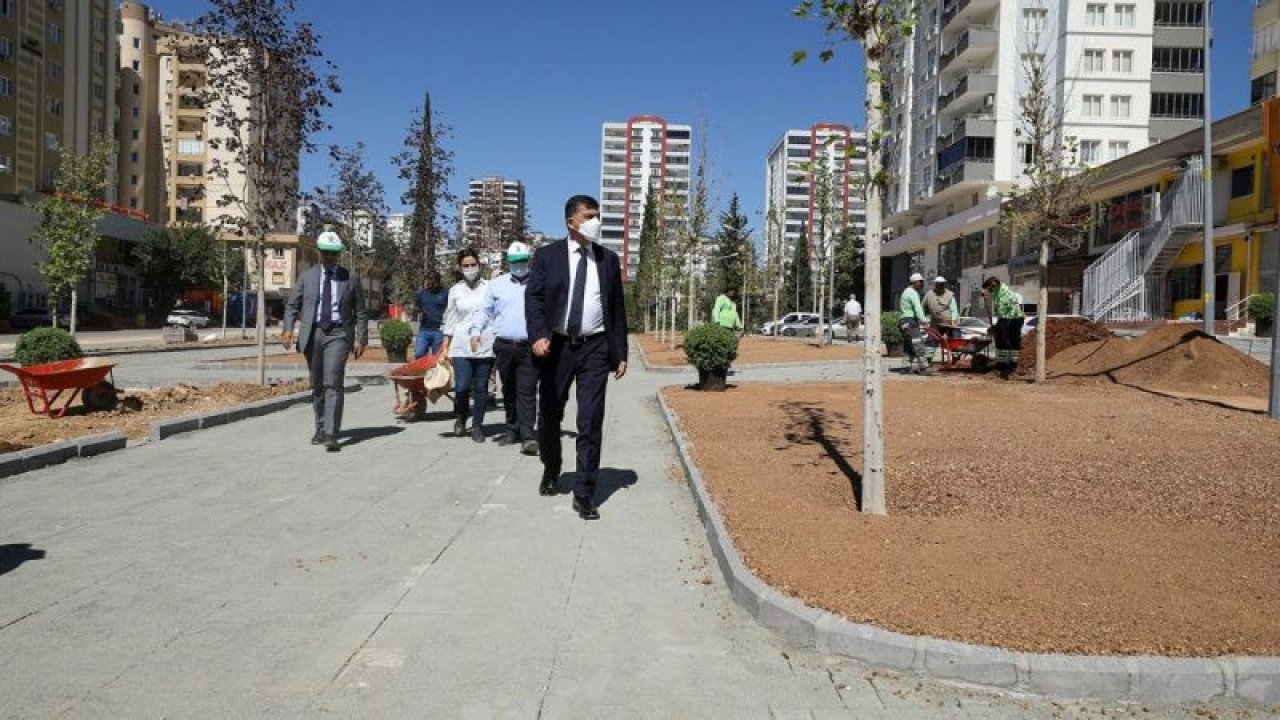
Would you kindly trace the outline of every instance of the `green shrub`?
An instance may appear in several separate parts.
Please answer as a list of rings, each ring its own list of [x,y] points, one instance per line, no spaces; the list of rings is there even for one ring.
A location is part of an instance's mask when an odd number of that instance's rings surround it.
[[[882,341],[889,347],[901,347],[903,343],[903,336],[899,324],[901,320],[901,313],[892,311],[881,313],[881,325]]]
[[[385,321],[380,325],[380,334],[382,346],[388,351],[400,351],[406,349],[411,343],[413,339],[413,332],[411,326],[406,322],[394,319]]]
[[[1255,320],[1269,320],[1274,319],[1275,315],[1276,296],[1275,293],[1261,293],[1251,297],[1248,302],[1248,313],[1249,317]]]
[[[711,371],[726,371],[737,356],[738,344],[738,337],[733,331],[715,324],[704,324],[688,332],[684,340],[684,349],[688,362],[700,370]]]
[[[14,357],[21,365],[34,365],[81,357],[83,353],[76,339],[67,331],[60,328],[40,327],[24,333],[20,336],[15,346]]]

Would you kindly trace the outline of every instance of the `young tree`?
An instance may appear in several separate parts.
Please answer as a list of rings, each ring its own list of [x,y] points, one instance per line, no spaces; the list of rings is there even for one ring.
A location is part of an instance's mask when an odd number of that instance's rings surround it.
[[[866,58],[865,98],[868,141],[868,180],[865,184],[867,227],[865,242],[864,287],[865,348],[864,355],[864,438],[861,506],[864,512],[885,514],[883,442],[884,437],[880,326],[881,303],[880,288],[880,254],[882,201],[889,178],[883,167],[882,154],[886,132],[884,118],[888,108],[881,65],[895,45],[911,35],[914,27],[916,3],[912,0],[802,0],[794,12],[801,18],[816,18],[823,23],[828,36],[837,41],[852,41],[861,46]],[[820,59],[827,62],[834,54],[834,49],[829,47],[820,52]],[[806,51],[795,51],[793,63],[804,62]]]
[[[147,231],[133,250],[140,282],[146,288],[153,301],[155,313],[167,312],[182,296],[185,291],[212,282],[222,269],[219,256],[224,245],[209,227],[195,224],[183,224]]]
[[[697,259],[700,255],[702,240],[706,237],[711,209],[709,178],[710,169],[707,158],[708,135],[707,124],[703,121],[698,140],[696,176],[688,206],[687,227],[685,242],[687,280],[688,284],[687,319],[686,330],[692,330],[696,324],[697,293],[696,286],[696,267]]]
[[[438,266],[437,258],[447,221],[445,209],[455,202],[456,198],[449,190],[449,182],[453,174],[453,153],[446,149],[444,143],[451,131],[447,125],[438,121],[432,111],[429,93],[426,93],[421,114],[415,113],[406,134],[403,150],[391,159],[398,169],[399,178],[409,184],[400,201],[413,206],[408,245],[405,255],[406,267],[421,268],[421,272]]]
[[[320,216],[336,226],[335,230],[346,240],[345,261],[364,276],[376,265],[389,272],[393,272],[397,259],[395,249],[383,227],[388,210],[385,200],[385,190],[378,177],[364,166],[364,142],[358,142],[352,149],[332,145],[330,152],[332,175],[336,183],[315,189],[315,205]]]
[[[652,315],[655,304],[658,300],[664,246],[662,221],[660,215],[661,199],[656,188],[651,188],[646,195],[643,218],[638,250],[639,260],[636,276],[633,283],[636,304],[643,316],[643,325],[647,333],[651,329]]]
[[[862,236],[853,225],[848,225],[837,239],[834,282],[837,305],[840,298],[848,298],[850,293],[857,293],[859,297],[863,297],[861,276],[863,248]]]
[[[719,215],[720,228],[716,236],[717,246],[711,285],[709,294],[714,297],[731,287],[738,288],[742,297],[746,297],[744,264],[749,258],[745,255],[750,236],[747,217],[741,212],[738,194],[732,193],[728,208]]]
[[[785,295],[784,306],[789,307],[788,312],[806,311],[813,307],[813,278],[809,248],[806,239],[807,226],[802,225],[801,236],[794,244],[792,257],[786,268],[784,284],[782,290]]]
[[[1063,109],[1055,105],[1050,90],[1050,80],[1041,53],[1023,53],[1023,67],[1027,84],[1019,116],[1024,136],[1031,149],[1031,161],[1024,169],[1025,184],[1010,194],[1002,205],[1000,230],[1016,238],[1027,238],[1039,246],[1039,295],[1037,304],[1038,320],[1036,347],[1036,382],[1044,382],[1046,378],[1046,352],[1048,297],[1048,263],[1052,251],[1078,249],[1092,221],[1090,206],[1082,200],[1089,197],[1096,177],[1094,171],[1079,164],[1074,140],[1063,138],[1061,133]]]
[[[50,291],[50,302],[56,323],[58,300],[66,290],[70,293],[70,331],[74,336],[77,326],[78,286],[87,276],[93,265],[96,246],[99,237],[98,222],[105,213],[102,208],[109,172],[114,160],[114,143],[105,136],[94,137],[87,155],[78,155],[65,148],[54,187],[54,193],[41,199],[36,208],[40,216],[40,221],[31,239],[43,247],[47,257],[37,265]]]
[[[309,23],[294,21],[295,0],[209,0],[213,8],[195,20],[196,42],[208,75],[203,94],[210,132],[209,146],[214,152],[205,174],[222,185],[215,204],[225,212],[215,220],[216,229],[244,239],[253,248],[256,268],[264,268],[267,236],[287,227],[294,218],[299,201],[297,187],[301,153],[313,150],[312,136],[328,127],[322,116],[333,94],[341,92],[331,63],[324,59],[319,38]],[[265,385],[265,291],[259,271],[256,333],[258,341],[257,380]]]

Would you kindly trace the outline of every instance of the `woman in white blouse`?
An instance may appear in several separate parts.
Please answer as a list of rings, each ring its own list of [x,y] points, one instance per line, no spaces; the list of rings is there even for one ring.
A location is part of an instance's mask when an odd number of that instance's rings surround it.
[[[465,331],[471,326],[472,315],[481,308],[487,283],[480,275],[481,268],[478,254],[473,248],[465,248],[457,253],[458,269],[463,278],[450,289],[443,324],[444,344],[443,351],[452,360],[455,383],[455,414],[454,435],[460,437],[465,436],[468,413],[472,418],[471,437],[477,443],[483,443],[482,423],[488,399],[488,385],[494,360],[492,332],[483,334],[477,349],[473,350]],[[463,335],[459,342],[453,342],[455,332]]]

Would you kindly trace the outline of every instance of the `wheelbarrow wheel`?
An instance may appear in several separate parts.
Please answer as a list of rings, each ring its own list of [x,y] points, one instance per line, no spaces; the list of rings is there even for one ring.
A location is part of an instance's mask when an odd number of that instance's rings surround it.
[[[985,372],[990,369],[991,365],[990,359],[985,354],[975,354],[971,356],[971,368],[977,372]]]
[[[113,409],[117,403],[117,395],[115,387],[109,382],[104,380],[82,391],[82,402],[87,411],[105,411]]]

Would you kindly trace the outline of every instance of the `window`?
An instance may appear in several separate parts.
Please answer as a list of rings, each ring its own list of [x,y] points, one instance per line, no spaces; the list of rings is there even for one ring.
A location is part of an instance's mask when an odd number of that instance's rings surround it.
[[[93,62],[95,65],[102,66],[106,65],[106,58],[105,51],[96,48],[93,52]]]
[[[1187,73],[1196,73],[1203,72],[1203,48],[1175,47],[1154,47],[1152,58],[1152,72]]]
[[[0,115],[0,136],[8,136],[12,135],[13,127],[12,117]]]
[[[13,41],[7,37],[0,37],[0,61],[8,61],[12,59],[14,52],[14,48]]]
[[[64,75],[64,66],[58,62],[50,61],[46,66],[47,75],[51,79],[61,79]]]
[[[63,42],[64,32],[62,27],[53,23],[48,23],[46,35],[50,43],[55,44],[60,44]]]
[[[1106,5],[1099,3],[1089,3],[1086,7],[1086,25],[1092,27],[1103,27],[1106,23]]]
[[[1134,27],[1136,23],[1136,6],[1132,4],[1117,4],[1115,7],[1115,25],[1119,27]]]
[[[1255,169],[1253,164],[1245,167],[1234,169],[1231,173],[1231,198],[1245,197],[1251,195],[1254,190],[1254,181]]]
[[[1129,154],[1129,149],[1130,145],[1128,141],[1110,141],[1108,145],[1108,158],[1111,160],[1119,159]]]
[[[131,108],[131,115],[134,119],[139,117],[139,107],[136,105]]]
[[[1111,99],[1111,115],[1115,118],[1127,118],[1131,117],[1131,100],[1130,96],[1113,96]]]
[[[139,71],[140,69],[140,61],[136,60],[132,61],[131,66],[134,71]]]
[[[1102,117],[1102,106],[1103,96],[1099,95],[1084,95],[1082,101],[1082,115],[1085,117]]]
[[[1112,71],[1119,73],[1131,73],[1133,70],[1133,51],[1129,50],[1114,50],[1112,53]]]
[[[1023,8],[1023,29],[1025,33],[1032,34],[1039,33],[1044,30],[1048,12],[1045,8]]]
[[[1203,24],[1203,0],[1157,0],[1155,7],[1155,26],[1189,26],[1198,27]]]
[[[1276,96],[1277,77],[1277,73],[1273,71],[1252,80],[1251,84],[1250,103],[1257,103],[1270,98]]]
[[[131,175],[130,178],[130,184],[134,186],[138,185],[138,176],[136,175]]]
[[[56,151],[60,150],[61,146],[60,139],[56,133],[46,132],[45,135],[45,148],[49,150]]]
[[[1171,294],[1171,300],[1175,301],[1182,300],[1196,300],[1201,298],[1201,286],[1203,270],[1202,263],[1191,266],[1176,267],[1169,271],[1168,278]]]
[[[131,139],[134,140],[138,140],[139,138],[139,130],[135,128],[135,129],[131,130]]]
[[[1022,164],[1027,165],[1031,164],[1035,159],[1034,144],[1024,142],[1019,144],[1019,154]]]
[[[61,99],[57,98],[49,98],[47,102],[47,109],[50,114],[59,116],[62,115],[63,103]]]
[[[130,160],[133,164],[138,162],[138,154],[136,151],[130,153]]]
[[[105,100],[106,92],[104,84],[95,82],[93,85],[92,93],[94,98],[101,100]]]
[[[0,154],[0,175],[5,174],[9,174],[12,172],[13,162],[11,157],[4,154]]]
[[[1084,52],[1084,72],[1089,73],[1099,73],[1105,71],[1105,51],[1101,49],[1086,49]]]
[[[92,25],[95,35],[102,35],[106,33],[106,20],[101,14],[95,13],[92,20]]]
[[[136,37],[132,37],[132,47],[135,49],[141,49],[141,43],[140,38]]]
[[[48,0],[48,5],[51,10],[56,11],[61,11],[63,4],[63,0]]]
[[[1101,141],[1097,140],[1085,140],[1080,142],[1080,162],[1083,164],[1094,164],[1102,161]]]
[[[1186,118],[1203,118],[1203,95],[1199,93],[1152,93],[1151,100],[1151,117]]]
[[[12,79],[6,76],[0,76],[0,97],[12,97],[14,90],[14,88]]]
[[[11,17],[14,15],[16,0],[0,0],[0,17]]]

